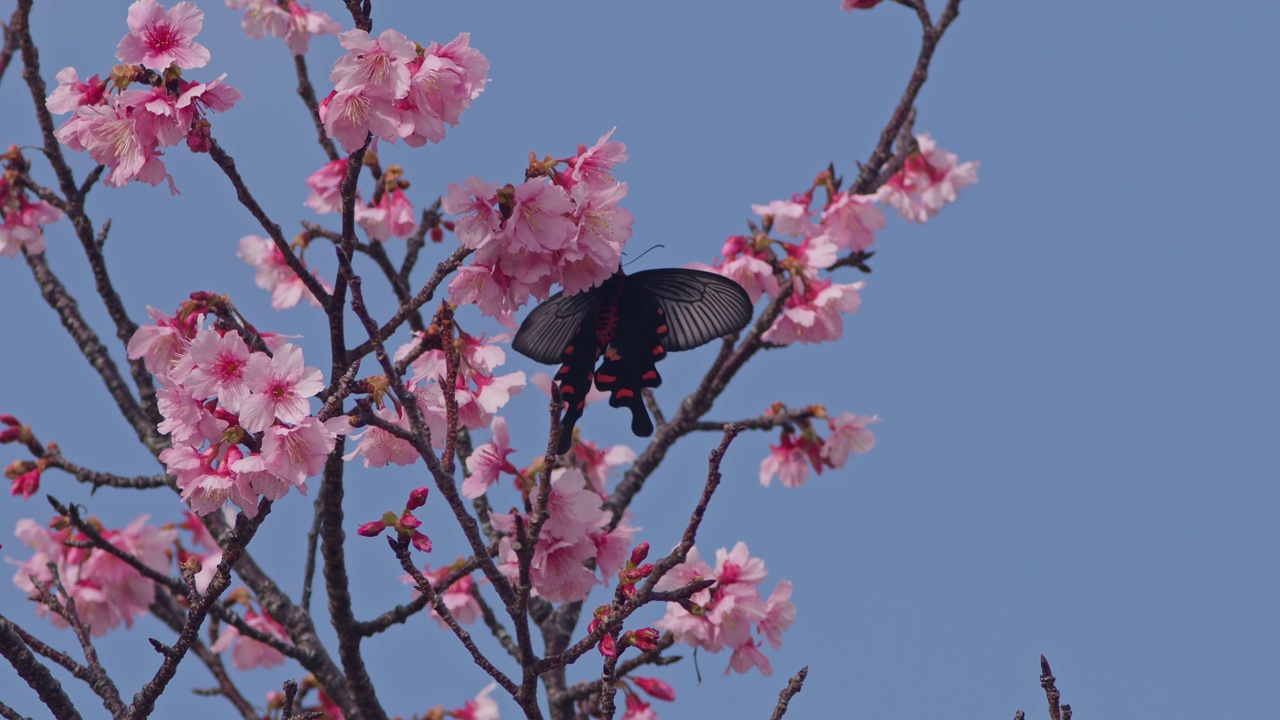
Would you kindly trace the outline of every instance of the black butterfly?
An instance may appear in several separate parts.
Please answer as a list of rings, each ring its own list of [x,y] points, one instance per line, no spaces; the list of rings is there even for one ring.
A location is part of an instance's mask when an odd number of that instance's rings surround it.
[[[516,351],[544,364],[563,363],[555,376],[566,407],[556,452],[565,453],[571,446],[573,427],[584,411],[585,398],[593,380],[598,389],[611,392],[610,406],[631,408],[633,433],[640,437],[652,435],[653,425],[641,397],[641,389],[660,386],[661,380],[655,365],[670,351],[689,350],[746,327],[753,315],[753,305],[744,289],[735,281],[714,273],[688,269],[660,269],[641,271],[629,276],[619,270],[600,286],[568,296],[560,292],[535,308],[523,322],[511,344]],[[598,370],[593,370],[601,354],[605,357]]]

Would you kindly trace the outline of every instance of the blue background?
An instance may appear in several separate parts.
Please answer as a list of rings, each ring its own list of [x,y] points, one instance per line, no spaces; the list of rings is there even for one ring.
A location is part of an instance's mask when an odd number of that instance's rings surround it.
[[[937,53],[915,126],[980,168],[980,182],[925,227],[896,220],[879,235],[863,304],[840,342],[767,353],[751,364],[709,416],[719,421],[754,416],[775,401],[880,415],[876,450],[795,490],[760,487],[756,473],[772,436],[748,433],[735,443],[698,544],[705,557],[742,539],[771,569],[765,592],[780,578],[793,580],[799,613],[781,651],[767,650],[776,674],[721,677],[728,658],[699,653],[700,685],[690,661],[654,673],[678,687],[678,703],[654,705],[663,718],[767,716],[787,677],[807,663],[811,674],[788,717],[1011,717],[1017,708],[1044,717],[1037,655],[1046,654],[1079,717],[1255,717],[1271,711],[1277,664],[1277,370],[1275,194],[1277,190],[1276,4],[968,2]],[[785,3],[376,3],[376,31],[393,26],[423,44],[467,31],[492,64],[490,85],[441,146],[383,146],[382,162],[405,165],[419,207],[467,176],[518,182],[530,150],[564,156],[615,126],[632,157],[618,172],[636,220],[632,252],[663,243],[639,268],[711,261],[726,236],[743,231],[752,205],[800,192],[829,161],[852,178],[900,96],[917,54],[919,27],[912,13],[891,3],[850,16],[829,0]],[[260,328],[305,335],[309,364],[326,368],[324,319],[306,308],[275,314],[234,251],[241,235],[260,232],[209,159],[175,148],[165,159],[183,195],[140,185],[92,192],[90,217],[115,220],[107,249],[112,274],[135,321],[149,304],[170,311],[193,289],[227,292]],[[124,475],[156,472],[37,292],[24,263],[0,261],[1,411],[17,415],[75,462]],[[245,39],[236,12],[205,2],[210,65],[186,76],[209,79],[222,71],[247,96],[233,111],[213,118],[214,132],[288,236],[306,219],[304,178],[324,161],[294,90],[292,63],[281,41]],[[434,622],[422,618],[367,645],[372,672],[388,712],[409,715],[439,704],[457,708],[487,681]],[[47,84],[63,65],[106,74],[125,28],[125,2],[78,2],[72,23],[57,4],[39,2],[33,19]],[[656,549],[673,545],[701,486],[712,434],[682,441],[632,508]],[[311,503],[295,494],[283,500],[254,546],[256,556],[296,595]],[[382,542],[351,540],[357,612],[365,618],[409,597]],[[50,473],[40,491],[83,503],[112,527],[146,510],[159,522],[180,518],[170,493],[87,492]],[[401,471],[348,473],[349,530],[396,504],[425,477],[421,465]],[[108,343],[113,335],[66,223],[48,228],[49,259]],[[139,633],[114,632],[99,647],[127,698],[160,664]],[[160,704],[156,717],[227,717],[226,703],[186,693],[213,683],[193,659]],[[37,144],[29,97],[14,66],[0,83],[0,143]],[[521,465],[545,439],[545,400],[531,387],[507,409]],[[672,410],[715,351],[707,348],[668,359],[659,400]],[[0,588],[0,611],[69,651],[73,636],[52,631],[14,587]],[[10,530],[17,518],[52,514],[39,498],[0,500],[3,556],[26,559]],[[624,412],[592,407],[582,425],[595,439],[632,444]],[[463,551],[434,495],[427,514],[436,565]],[[10,669],[0,669],[0,698],[38,718],[43,709]],[[321,96],[338,43],[331,36],[313,41],[310,69]],[[292,665],[243,677],[251,701],[300,670]],[[76,681],[64,680],[91,718],[100,706]],[[333,278],[331,259],[319,244],[307,256]],[[145,618],[139,631],[168,640],[170,631]],[[599,674],[593,655],[576,671],[578,680]],[[338,2],[314,3],[349,27]],[[471,316],[468,330],[496,332],[497,325]],[[510,368],[545,371],[513,353]],[[3,463],[25,457],[11,445],[0,451]],[[515,500],[506,488],[494,497],[499,510]],[[31,150],[39,179],[53,181]]]

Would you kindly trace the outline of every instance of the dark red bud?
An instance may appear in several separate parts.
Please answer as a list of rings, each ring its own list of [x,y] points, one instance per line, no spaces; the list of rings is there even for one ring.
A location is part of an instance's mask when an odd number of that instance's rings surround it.
[[[425,503],[430,489],[426,487],[419,487],[411,491],[406,509],[413,510],[423,506]]]

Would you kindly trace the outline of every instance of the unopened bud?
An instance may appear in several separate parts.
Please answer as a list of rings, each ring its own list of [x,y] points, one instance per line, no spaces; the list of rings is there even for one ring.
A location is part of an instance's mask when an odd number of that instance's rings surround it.
[[[430,553],[432,550],[432,542],[426,535],[420,532],[414,531],[411,541],[414,548],[420,551]]]
[[[357,532],[360,536],[367,537],[376,537],[382,533],[386,526],[383,521],[372,521],[363,524],[358,528]]]
[[[639,565],[645,560],[648,554],[650,547],[649,542],[642,542],[633,549],[630,558],[630,564],[634,566]]]
[[[406,508],[408,510],[413,510],[423,506],[425,504],[429,490],[426,486],[416,488],[410,493],[408,502]]]
[[[608,657],[617,657],[618,653],[616,642],[611,635],[607,634],[603,636],[598,644],[598,649],[601,654]]]

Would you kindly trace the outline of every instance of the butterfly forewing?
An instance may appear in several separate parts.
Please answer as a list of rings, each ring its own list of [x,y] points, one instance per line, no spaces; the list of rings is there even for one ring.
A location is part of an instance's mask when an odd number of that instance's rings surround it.
[[[565,348],[584,320],[594,321],[593,311],[599,301],[599,287],[568,296],[558,293],[533,309],[521,325],[512,342],[512,349],[538,362],[549,364],[560,362]]]
[[[669,351],[688,350],[744,328],[752,318],[753,306],[745,290],[735,281],[714,273],[697,270],[672,268],[638,272],[627,277],[627,288],[647,292],[656,298],[665,315],[668,330],[661,343]]]

